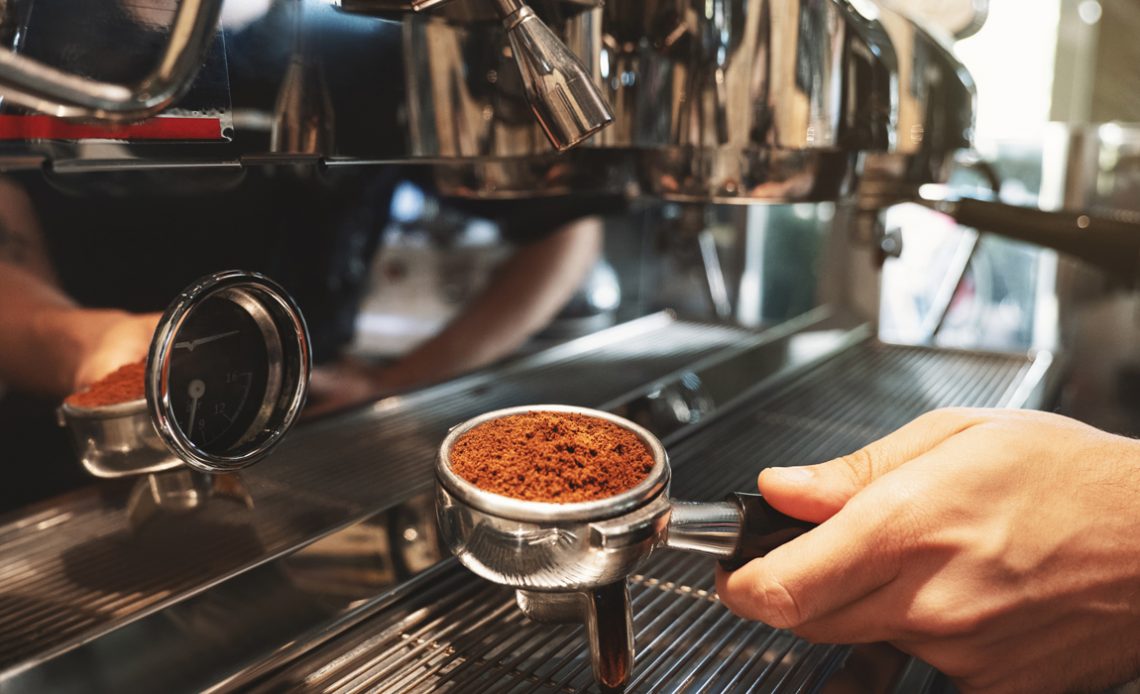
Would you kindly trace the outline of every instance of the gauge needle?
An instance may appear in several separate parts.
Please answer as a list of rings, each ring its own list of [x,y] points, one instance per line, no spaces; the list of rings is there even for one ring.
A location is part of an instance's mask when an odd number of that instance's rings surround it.
[[[188,394],[191,399],[191,406],[187,431],[187,435],[192,435],[196,416],[196,411],[199,400],[205,393],[205,385],[203,381],[199,379],[195,379],[189,383]]]
[[[241,331],[235,330],[189,341],[175,343],[174,348],[184,348],[192,352],[199,346],[233,335],[237,334]]]

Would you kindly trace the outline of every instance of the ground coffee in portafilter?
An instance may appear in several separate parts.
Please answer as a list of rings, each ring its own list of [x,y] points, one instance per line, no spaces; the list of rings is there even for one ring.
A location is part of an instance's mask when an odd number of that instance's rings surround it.
[[[635,434],[607,420],[574,413],[536,411],[506,416],[487,421],[473,428],[458,439],[449,453],[450,467],[456,474],[480,488],[496,494],[532,501],[563,503],[590,501],[610,497],[633,488],[645,479],[655,464],[651,452]]]
[[[68,405],[83,408],[98,408],[145,398],[145,373],[146,363],[145,359],[121,367],[84,389],[68,396],[65,401]]]

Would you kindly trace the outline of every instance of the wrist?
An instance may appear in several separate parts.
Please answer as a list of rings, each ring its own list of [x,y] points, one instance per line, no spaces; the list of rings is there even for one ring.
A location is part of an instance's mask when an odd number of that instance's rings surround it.
[[[52,392],[64,396],[73,392],[81,385],[80,378],[86,360],[97,348],[109,327],[129,316],[126,312],[108,309],[84,309],[76,307],[58,307],[38,312],[33,323],[33,328],[37,344],[50,359],[44,362],[51,365],[49,373],[43,375]]]

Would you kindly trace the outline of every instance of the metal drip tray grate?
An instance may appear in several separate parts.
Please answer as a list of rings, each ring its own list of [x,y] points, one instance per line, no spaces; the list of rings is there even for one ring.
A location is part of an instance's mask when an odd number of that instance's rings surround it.
[[[581,626],[539,624],[526,619],[515,607],[512,591],[472,579],[463,571],[451,570],[402,605],[314,654],[306,663],[320,666],[294,679],[276,679],[261,690],[420,692],[576,692],[589,689],[593,683],[588,653],[582,647],[584,635]],[[666,682],[689,691],[725,691],[757,685],[756,691],[773,691],[789,684],[800,686],[816,681],[839,664],[846,649],[832,646],[814,646],[761,624],[744,622],[731,615],[711,594],[712,563],[700,562],[696,565],[679,563],[654,579],[635,578],[631,586],[639,659],[631,691],[655,691]]]
[[[481,412],[509,405],[553,401],[594,406],[719,351],[738,345],[752,335],[744,330],[687,323],[659,314],[577,340],[498,369],[407,396],[392,398],[353,415],[302,427],[268,460],[243,474],[255,506],[212,502],[208,513],[177,517],[176,521],[137,534],[128,523],[124,488],[109,485],[60,499],[33,512],[0,520],[0,677],[79,645],[384,508],[388,508],[430,487],[436,446],[450,425]]]
[[[774,390],[758,394],[669,446],[675,470],[673,494],[688,499],[716,499],[731,491],[754,488],[755,474],[765,466],[816,463],[858,448],[925,411],[945,406],[997,407],[1013,403],[1034,362],[1024,357],[952,352],[864,343]],[[540,624],[525,619],[514,604],[512,591],[485,583],[449,560],[405,584],[351,629],[298,657],[255,685],[260,692],[289,690],[412,692],[440,691],[509,693],[594,691],[595,687],[581,627]],[[656,554],[631,584],[638,659],[628,692],[795,692],[816,690],[843,665],[849,649],[837,646],[813,645],[761,624],[738,620],[714,596],[712,561],[667,551]]]

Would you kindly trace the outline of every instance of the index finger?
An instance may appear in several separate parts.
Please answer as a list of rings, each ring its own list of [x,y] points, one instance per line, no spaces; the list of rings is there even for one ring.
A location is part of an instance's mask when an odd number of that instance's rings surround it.
[[[722,601],[735,613],[743,617],[761,621],[778,628],[794,628],[844,607],[892,581],[900,571],[899,536],[891,537],[886,530],[897,527],[895,516],[900,508],[897,497],[887,504],[887,485],[874,485],[846,505],[831,519],[733,572],[717,571],[717,589]]]
[[[823,522],[839,511],[849,500],[873,482],[917,457],[929,452],[965,430],[985,421],[992,414],[985,409],[955,408],[931,411],[920,416],[891,433],[854,452],[824,463],[797,467],[770,467],[761,472],[758,483],[761,493],[777,510],[797,518],[814,522]]]

